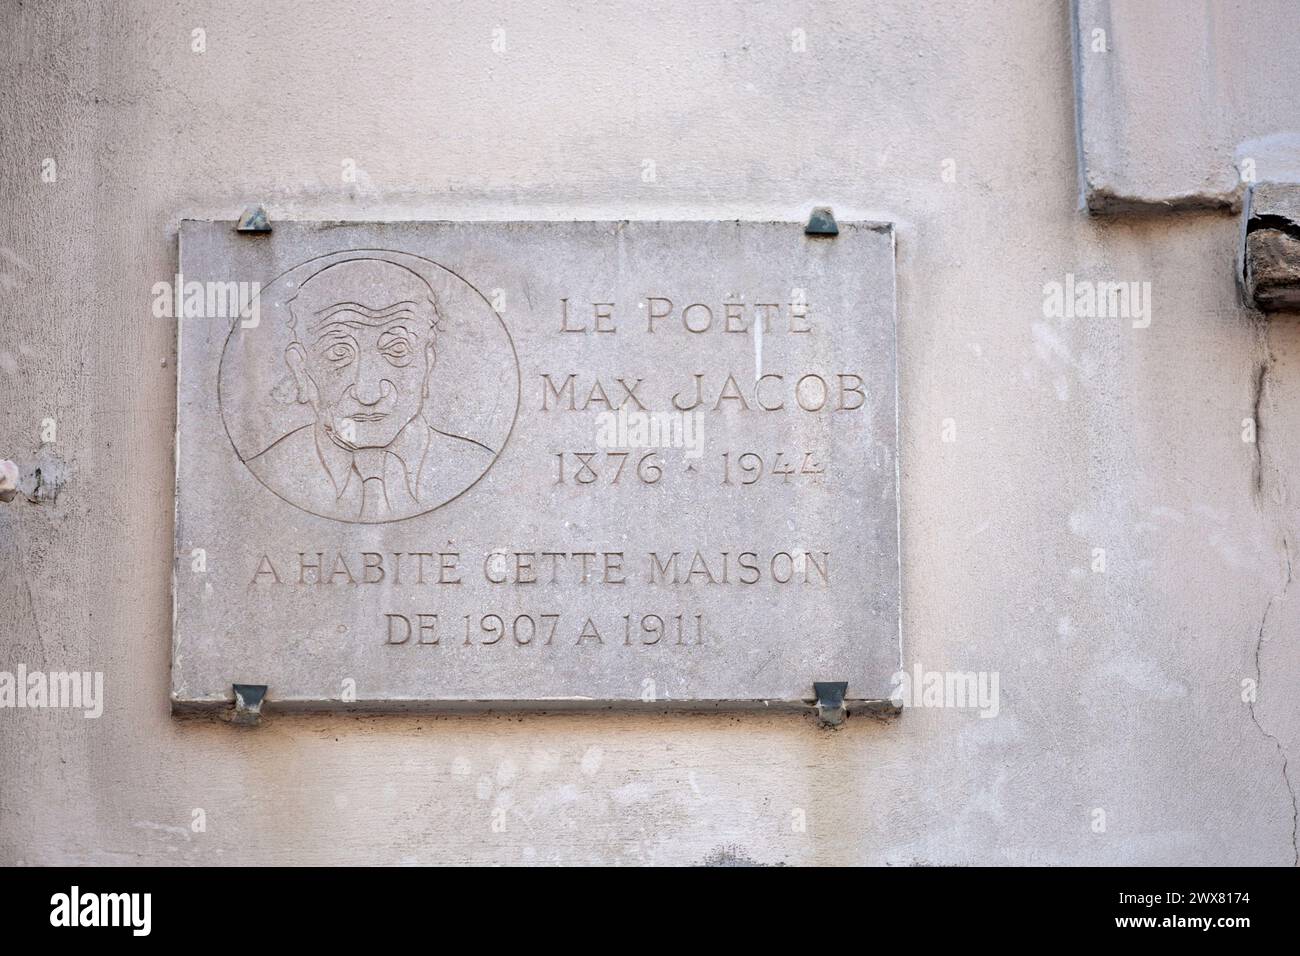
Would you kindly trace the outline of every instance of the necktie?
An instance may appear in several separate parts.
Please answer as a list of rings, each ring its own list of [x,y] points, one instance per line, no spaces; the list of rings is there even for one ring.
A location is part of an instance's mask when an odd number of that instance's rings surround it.
[[[360,518],[363,521],[381,520],[389,515],[390,509],[383,475],[384,451],[377,449],[366,449],[357,452],[354,458],[353,466],[362,480],[362,504]]]

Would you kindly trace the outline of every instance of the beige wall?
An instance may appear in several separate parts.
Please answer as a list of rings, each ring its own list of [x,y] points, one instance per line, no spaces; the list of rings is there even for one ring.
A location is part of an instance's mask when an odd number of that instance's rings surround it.
[[[0,710],[0,863],[693,862],[741,857],[764,863],[1295,863],[1300,601],[1287,571],[1300,536],[1287,478],[1300,459],[1300,333],[1293,322],[1259,323],[1239,307],[1232,273],[1239,226],[1230,213],[1098,222],[1078,213],[1068,9],[1052,3],[388,4],[325,2],[71,5],[0,0],[0,457],[67,466],[56,501],[0,505],[0,668],[103,670],[107,705],[98,721],[67,711]],[[825,202],[842,218],[890,219],[898,226],[905,661],[930,668],[999,671],[1001,715],[917,708],[890,723],[856,718],[836,733],[790,716],[279,717],[252,731],[168,714],[175,326],[150,315],[150,286],[174,273],[181,216],[230,218],[257,199],[277,218],[802,218]],[[1066,276],[1152,282],[1154,321],[1044,318],[1042,285]],[[1241,441],[1262,371],[1260,444]],[[1253,710],[1241,701],[1243,678],[1261,678]],[[40,421],[57,419],[57,442],[40,448]],[[363,171],[356,185],[340,181],[345,157]],[[57,160],[57,183],[40,181],[43,158]],[[190,52],[192,28],[206,30],[206,53]],[[807,52],[790,51],[793,29],[806,30]],[[1106,573],[1092,572],[1093,548],[1106,549]],[[492,52],[493,28],[505,28],[506,53]],[[642,160],[654,159],[658,181],[642,182]],[[193,809],[206,811],[206,832],[191,831]],[[958,440],[940,441],[948,417]]]

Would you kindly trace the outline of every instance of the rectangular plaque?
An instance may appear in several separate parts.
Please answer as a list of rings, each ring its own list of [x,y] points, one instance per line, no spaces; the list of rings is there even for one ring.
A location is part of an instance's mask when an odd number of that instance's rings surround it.
[[[272,706],[369,709],[515,705],[805,706],[817,681],[846,681],[848,702],[885,700],[900,659],[894,238],[889,225],[842,222],[838,236],[806,236],[802,224],[766,222],[275,223],[272,233],[238,233],[230,222],[182,222],[180,268],[169,303],[179,318],[176,559],[172,694],[177,709],[230,703],[233,683],[266,684]]]

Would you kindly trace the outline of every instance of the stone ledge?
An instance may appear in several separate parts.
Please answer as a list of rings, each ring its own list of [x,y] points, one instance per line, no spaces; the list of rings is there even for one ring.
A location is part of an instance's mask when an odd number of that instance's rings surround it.
[[[1243,219],[1242,265],[1241,274],[1245,298],[1248,303],[1266,312],[1300,311],[1300,183],[1262,183],[1253,187],[1248,194]]]

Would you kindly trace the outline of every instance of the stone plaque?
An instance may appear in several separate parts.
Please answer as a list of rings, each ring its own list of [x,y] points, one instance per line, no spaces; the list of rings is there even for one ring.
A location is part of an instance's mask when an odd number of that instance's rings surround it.
[[[237,233],[232,223],[182,222],[179,273],[167,300],[179,318],[176,558],[172,688],[177,709],[230,703],[233,684],[264,684],[272,707],[385,709],[472,706],[805,706],[817,681],[847,681],[849,703],[884,700],[900,663],[894,235],[885,224],[841,223],[839,236],[806,236],[802,224],[761,222],[275,223],[271,234]]]

